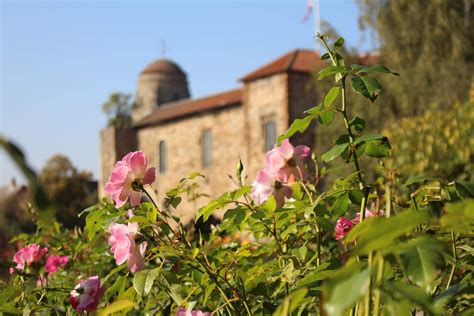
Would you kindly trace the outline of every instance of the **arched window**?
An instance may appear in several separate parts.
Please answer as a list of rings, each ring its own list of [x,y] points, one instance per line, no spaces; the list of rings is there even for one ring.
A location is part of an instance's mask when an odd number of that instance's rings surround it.
[[[274,146],[276,142],[276,122],[272,120],[271,121],[267,121],[264,125],[264,148],[265,152],[269,151],[269,150],[273,149]]]
[[[159,161],[159,173],[163,174],[164,173],[166,172],[168,167],[167,156],[167,145],[165,141],[163,140],[162,139],[159,143],[158,153]]]
[[[210,167],[212,164],[212,134],[210,129],[206,129],[208,130],[205,130],[202,136],[202,166],[206,168],[206,167]]]

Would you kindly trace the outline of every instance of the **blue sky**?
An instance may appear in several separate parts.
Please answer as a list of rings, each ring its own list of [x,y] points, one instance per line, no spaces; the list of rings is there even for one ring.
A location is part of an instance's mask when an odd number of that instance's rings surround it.
[[[239,86],[238,78],[265,63],[295,48],[315,48],[313,19],[303,24],[301,20],[305,13],[306,0],[270,1],[85,1],[5,1],[1,1],[0,133],[15,141],[26,152],[29,162],[39,171],[48,158],[58,152],[67,155],[79,169],[91,170],[96,176],[98,171],[99,130],[106,125],[106,117],[101,111],[101,104],[115,91],[134,93],[138,74],[148,63],[161,56],[161,42],[166,42],[166,57],[175,60],[187,72],[192,96],[198,97]],[[365,52],[375,45],[364,39],[358,28],[358,11],[354,0],[320,0],[321,18],[331,23],[350,45]],[[8,183],[12,177],[22,178],[2,151],[0,157],[0,186]]]

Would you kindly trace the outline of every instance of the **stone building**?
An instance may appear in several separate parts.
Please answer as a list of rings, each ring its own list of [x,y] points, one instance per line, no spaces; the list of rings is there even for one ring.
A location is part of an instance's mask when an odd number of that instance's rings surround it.
[[[200,181],[202,186],[200,190],[212,197],[216,197],[228,190],[235,188],[235,184],[229,179],[228,174],[234,175],[239,158],[243,161],[248,184],[252,182],[263,162],[265,152],[273,147],[279,134],[284,133],[294,119],[302,116],[305,110],[315,105],[315,97],[310,84],[314,70],[321,67],[322,63],[315,51],[296,49],[270,62],[240,78],[241,85],[239,88],[196,99],[191,99],[185,72],[175,63],[166,59],[160,59],[147,66],[139,76],[136,96],[138,107],[132,111],[133,127],[128,129],[107,128],[101,131],[100,168],[99,188],[103,196],[103,187],[109,176],[114,163],[130,151],[139,149],[145,152],[149,160],[149,165],[157,167],[157,180],[154,187],[162,198],[167,190],[174,187],[180,179],[192,172],[199,171],[206,176]],[[197,201],[181,203],[179,213],[187,219],[193,216],[196,209],[206,203],[205,197]],[[295,144],[313,145],[313,133],[309,133],[297,136],[291,141]]]

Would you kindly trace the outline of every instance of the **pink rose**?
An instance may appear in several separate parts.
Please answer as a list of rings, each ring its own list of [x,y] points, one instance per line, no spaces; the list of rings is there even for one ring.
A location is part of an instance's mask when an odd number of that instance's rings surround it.
[[[127,225],[119,224],[115,223],[110,226],[109,230],[110,236],[108,240],[116,262],[119,265],[127,261],[129,269],[133,273],[142,270],[145,266],[143,258],[147,245],[146,241],[137,246],[135,242],[135,238],[138,233],[138,223],[134,222]]]
[[[384,216],[384,214],[383,210],[379,211],[373,207],[370,209],[366,209],[365,214],[365,218],[370,218],[380,216]],[[355,225],[359,223],[360,219],[360,212],[358,212],[355,217],[352,221],[354,224]]]
[[[180,308],[176,311],[175,316],[211,316],[213,315],[212,312],[203,312],[200,310],[194,310],[190,311],[184,308]]]
[[[269,175],[283,182],[293,183],[296,179],[303,180],[306,178],[307,174],[304,164],[304,160],[310,155],[310,148],[306,146],[300,145],[295,147],[290,143],[288,139],[282,141],[280,146],[273,149],[266,153],[265,160],[265,166],[264,168]]]
[[[16,264],[16,270],[25,270],[25,265],[27,266],[35,262],[39,261],[48,250],[47,247],[42,248],[42,250],[38,244],[32,244],[25,247],[20,250],[14,255],[13,260]],[[14,273],[14,269],[10,268],[10,273]]]
[[[337,221],[335,228],[335,239],[338,240],[342,239],[348,234],[355,224],[353,221],[351,221],[344,217],[340,217]]]
[[[282,140],[281,146],[276,147],[266,153],[264,169],[260,170],[253,184],[251,195],[255,199],[257,204],[262,204],[273,194],[278,208],[283,206],[286,198],[290,198],[292,193],[291,185],[296,179],[303,180],[307,177],[307,172],[304,166],[304,160],[310,155],[310,148],[302,145],[294,147],[288,139]]]
[[[102,297],[104,293],[104,290],[100,283],[100,280],[98,276],[93,276],[84,281],[82,279],[77,286],[71,291],[69,299],[72,306],[78,313],[91,312],[95,310],[99,304]]]
[[[68,257],[66,256],[51,255],[47,257],[47,258],[44,271],[48,273],[48,274],[52,274],[56,272],[61,267],[62,267],[68,263]]]
[[[257,204],[262,205],[272,194],[274,197],[276,202],[277,208],[281,208],[284,204],[285,198],[290,198],[292,193],[292,189],[288,186],[279,181],[267,174],[266,170],[261,170],[258,174],[256,180],[252,183],[253,189],[252,187],[251,195],[255,200]]]
[[[350,231],[355,226],[360,223],[360,212],[358,212],[352,221],[347,219],[343,217],[339,218],[336,224],[335,231],[335,239],[338,240],[343,239]],[[378,216],[383,216],[384,212],[382,211],[378,211],[373,208],[371,210],[367,209],[366,210],[365,214],[365,218],[370,218]]]
[[[116,163],[108,181],[105,186],[105,192],[109,193],[114,201],[116,202],[116,207],[120,207],[124,205],[130,196],[130,204],[133,206],[139,205],[141,201],[141,193],[134,190],[133,183],[141,185],[148,184],[152,184],[155,180],[156,169],[153,167],[147,169],[147,159],[145,155],[142,151],[136,151],[128,154],[120,161],[116,162]]]

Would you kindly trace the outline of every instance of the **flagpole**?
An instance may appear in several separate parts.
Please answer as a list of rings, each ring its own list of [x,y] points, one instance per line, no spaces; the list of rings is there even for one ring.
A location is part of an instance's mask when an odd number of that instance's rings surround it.
[[[315,35],[314,33],[315,43],[315,50],[320,56],[321,50],[321,45],[320,41],[317,37],[321,30],[320,29],[320,11],[319,0],[313,0],[314,16],[314,29]]]

